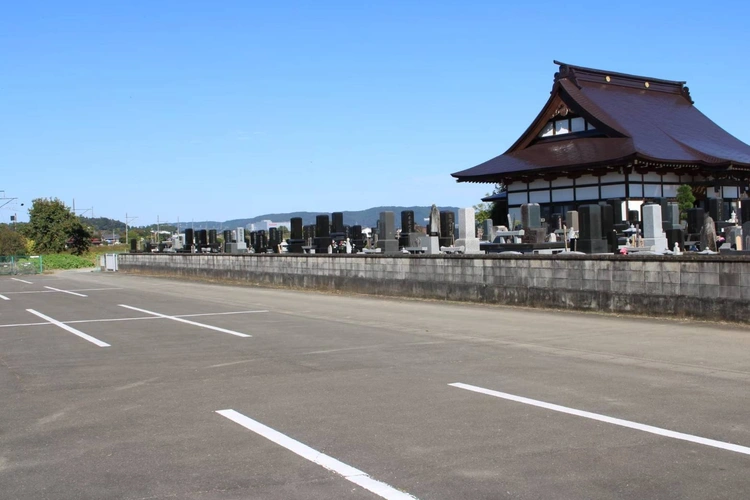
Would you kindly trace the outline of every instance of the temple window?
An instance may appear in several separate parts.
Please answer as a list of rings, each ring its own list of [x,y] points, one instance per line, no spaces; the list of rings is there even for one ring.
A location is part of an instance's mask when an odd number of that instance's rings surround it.
[[[545,125],[538,135],[539,138],[544,138],[563,135],[573,133],[583,132],[591,130],[596,130],[594,126],[581,117],[567,117],[565,118],[559,118],[551,120],[547,123]]]

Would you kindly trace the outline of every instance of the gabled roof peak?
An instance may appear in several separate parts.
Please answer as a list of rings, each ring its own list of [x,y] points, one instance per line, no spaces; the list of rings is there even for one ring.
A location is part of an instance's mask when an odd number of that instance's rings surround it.
[[[564,78],[570,80],[580,88],[582,83],[592,83],[610,86],[623,87],[642,90],[663,92],[682,95],[692,103],[688,88],[685,81],[676,81],[660,79],[651,77],[634,75],[567,64],[555,60],[554,63],[560,66],[559,70],[555,75],[555,83]]]

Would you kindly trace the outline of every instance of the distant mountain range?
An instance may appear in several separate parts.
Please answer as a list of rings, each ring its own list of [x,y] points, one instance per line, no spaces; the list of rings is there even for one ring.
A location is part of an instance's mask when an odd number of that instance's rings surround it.
[[[365,227],[375,227],[380,213],[386,211],[395,212],[396,226],[400,228],[400,212],[407,210],[413,210],[415,223],[424,226],[426,225],[425,219],[429,219],[431,206],[413,206],[409,207],[393,206],[382,206],[356,211],[343,211],[344,225],[361,225]],[[180,224],[180,228],[192,227],[199,229],[221,229],[241,227],[264,220],[269,220],[273,222],[287,222],[294,217],[302,217],[303,225],[314,224],[317,215],[329,213],[325,212],[291,212],[289,213],[275,213],[259,215],[255,217],[229,220],[223,222],[217,221],[198,221]],[[125,225],[122,221],[104,218],[89,219],[84,218],[86,224],[100,230],[124,229]],[[458,207],[437,207],[441,211],[451,211],[457,214]]]

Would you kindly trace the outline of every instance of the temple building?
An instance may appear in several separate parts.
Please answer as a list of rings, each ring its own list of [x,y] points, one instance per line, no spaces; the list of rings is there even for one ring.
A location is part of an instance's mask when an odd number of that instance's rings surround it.
[[[615,199],[622,200],[622,213],[640,208],[644,201],[655,198],[675,198],[679,185],[686,184],[692,186],[697,206],[702,206],[716,218],[727,219],[750,190],[750,147],[721,128],[697,109],[684,82],[637,76],[569,65],[555,61],[559,65],[549,100],[520,138],[504,153],[477,166],[451,174],[460,182],[492,183],[505,186],[505,192],[489,197],[492,201],[506,198],[509,212],[516,220],[520,217],[520,206],[525,203],[540,203],[543,218],[575,209],[580,205]]]

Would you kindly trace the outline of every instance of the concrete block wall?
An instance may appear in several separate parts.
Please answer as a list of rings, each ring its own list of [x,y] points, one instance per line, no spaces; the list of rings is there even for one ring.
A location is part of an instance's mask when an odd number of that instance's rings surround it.
[[[594,256],[480,255],[450,256],[319,255],[146,254],[120,254],[119,269],[126,272],[259,285],[409,297],[626,313],[750,323],[750,259],[740,257],[687,255],[678,257],[598,255]]]

